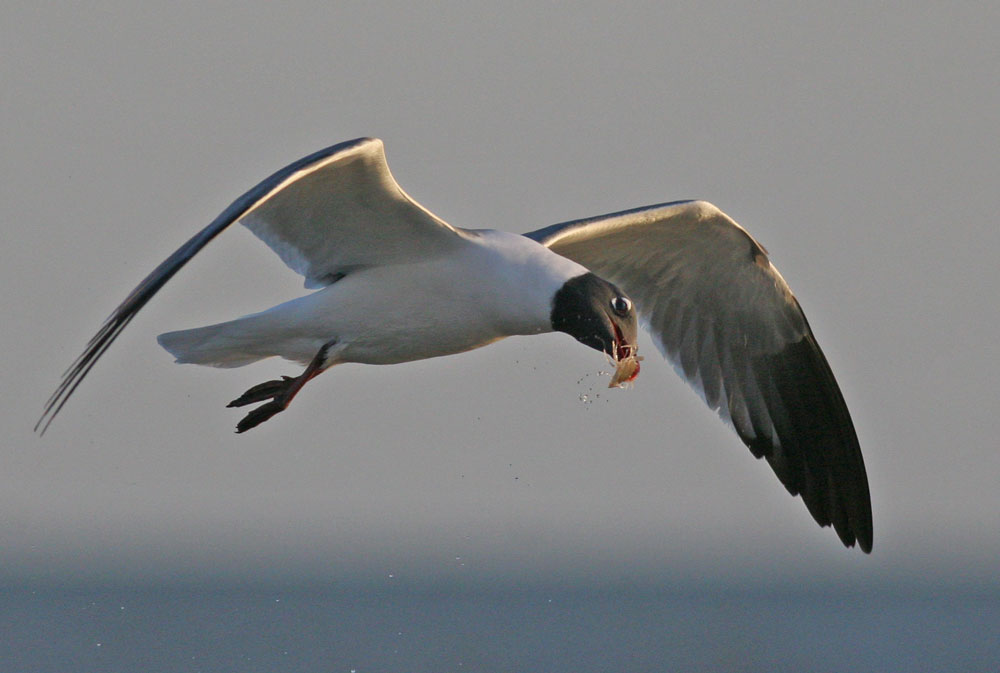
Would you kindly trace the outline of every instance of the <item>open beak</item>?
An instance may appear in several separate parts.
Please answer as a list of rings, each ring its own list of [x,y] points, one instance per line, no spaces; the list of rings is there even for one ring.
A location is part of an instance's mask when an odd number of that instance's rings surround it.
[[[625,359],[634,355],[637,351],[635,344],[629,344],[623,335],[620,329],[616,324],[612,323],[614,334],[614,342],[613,346],[614,350],[613,356],[616,362]]]
[[[639,375],[641,357],[636,356],[637,348],[635,343],[630,343],[626,340],[617,324],[612,321],[614,336],[613,352],[612,356],[616,363],[616,369],[612,376],[609,387],[623,387],[634,380]]]

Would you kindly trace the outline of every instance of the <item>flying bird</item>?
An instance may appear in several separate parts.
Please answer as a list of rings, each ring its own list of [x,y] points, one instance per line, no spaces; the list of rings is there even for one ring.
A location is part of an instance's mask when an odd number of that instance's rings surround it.
[[[705,201],[677,201],[557,224],[522,235],[494,230],[453,228],[410,198],[390,175],[381,140],[363,138],[328,147],[288,165],[249,190],[149,274],[114,311],[65,374],[35,427],[43,433],[88,373],[133,317],[185,263],[232,223],[240,222],[266,243],[316,291],[261,312],[222,323],[161,334],[157,341],[180,362],[229,368],[276,355],[305,365],[300,374],[255,385],[227,406],[257,405],[236,426],[243,433],[282,411],[309,380],[338,363],[393,364],[469,351],[509,336],[561,331],[618,363],[612,386],[626,383],[638,375],[637,336],[639,319],[665,357],[759,458],[764,458],[791,494],[800,496],[819,525],[832,525],[844,544],[872,550],[872,518],[868,482],[858,439],[843,396],[798,303],[761,244],[719,209]]]

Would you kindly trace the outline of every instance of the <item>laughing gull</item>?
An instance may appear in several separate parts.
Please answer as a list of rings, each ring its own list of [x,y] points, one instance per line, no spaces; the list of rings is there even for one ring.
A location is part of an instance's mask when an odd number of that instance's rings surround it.
[[[229,368],[277,355],[306,365],[300,375],[258,384],[228,405],[233,408],[262,402],[237,424],[237,432],[247,431],[285,409],[304,384],[333,365],[346,362],[392,364],[464,352],[509,336],[561,331],[612,358],[618,364],[611,385],[623,385],[638,375],[637,316],[673,366],[737,433],[756,458],[765,458],[789,492],[801,495],[812,516],[822,526],[832,525],[845,545],[871,552],[872,522],[868,483],[857,436],[841,392],[795,297],[768,257],[767,251],[733,220],[707,201],[677,201],[553,225],[524,235],[452,227],[412,200],[391,177],[379,139],[362,138],[323,149],[283,168],[248,191],[150,273],[115,310],[64,376],[35,428],[44,431],[101,356],[142,307],[193,256],[233,222],[240,222],[269,246],[316,291],[259,313],[213,325],[161,334],[157,341],[180,362]]]

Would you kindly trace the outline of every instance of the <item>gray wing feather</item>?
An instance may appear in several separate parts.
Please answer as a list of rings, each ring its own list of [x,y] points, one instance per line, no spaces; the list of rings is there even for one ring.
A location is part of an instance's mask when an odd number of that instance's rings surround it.
[[[559,224],[525,235],[618,285],[635,300],[641,318],[659,349],[712,408],[731,425],[756,457],[765,457],[789,492],[801,495],[809,511],[821,525],[833,525],[843,542],[870,551],[872,542],[871,506],[867,478],[858,440],[842,394],[797,301],[761,245],[719,209],[706,202],[686,200]]]

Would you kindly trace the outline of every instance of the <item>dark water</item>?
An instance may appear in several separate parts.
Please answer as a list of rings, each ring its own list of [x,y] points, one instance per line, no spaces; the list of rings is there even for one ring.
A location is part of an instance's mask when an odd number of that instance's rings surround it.
[[[456,587],[438,585],[365,588],[324,585],[275,588],[183,586],[4,586],[0,600],[0,672],[318,671],[347,672],[500,671],[559,672],[626,671],[1000,671],[1000,596],[997,592],[877,590],[857,591],[846,597],[833,592],[771,589],[754,593],[709,586],[697,589],[657,586],[594,589],[557,585]]]

